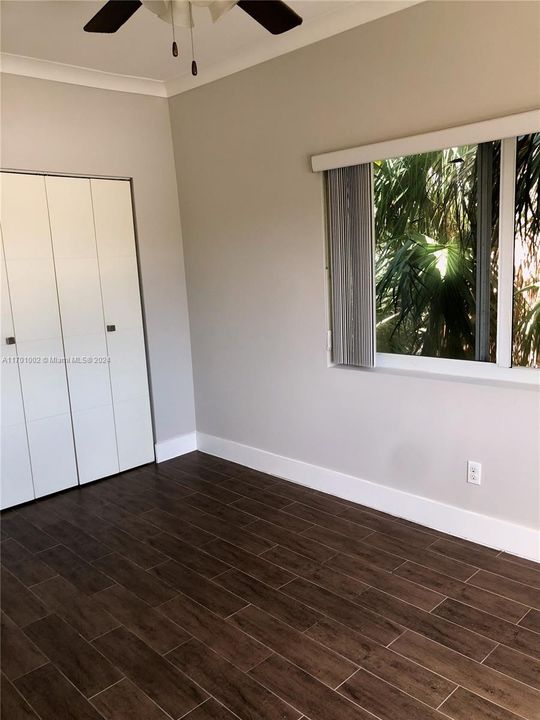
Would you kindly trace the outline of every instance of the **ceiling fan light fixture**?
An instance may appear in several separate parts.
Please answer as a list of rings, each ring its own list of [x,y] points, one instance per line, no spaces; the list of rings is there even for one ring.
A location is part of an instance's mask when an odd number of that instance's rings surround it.
[[[193,27],[192,13],[190,11],[190,5],[200,7],[208,8],[212,21],[215,22],[236,5],[239,0],[190,0],[152,0],[142,0],[144,6],[164,21],[170,22],[171,12],[174,17],[174,25],[187,28]]]

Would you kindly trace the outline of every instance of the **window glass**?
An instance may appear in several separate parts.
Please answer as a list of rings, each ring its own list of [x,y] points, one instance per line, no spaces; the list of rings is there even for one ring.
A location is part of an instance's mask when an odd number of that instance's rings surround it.
[[[377,352],[382,352],[458,359],[495,361],[497,244],[500,143],[488,143],[481,145],[469,145],[378,161],[373,164],[374,182],[376,270]],[[480,266],[484,273],[484,279],[479,275]],[[484,250],[480,253],[479,236]]]
[[[513,364],[519,366],[540,367],[540,208],[539,195],[540,173],[540,133],[518,137],[517,143],[514,269]]]

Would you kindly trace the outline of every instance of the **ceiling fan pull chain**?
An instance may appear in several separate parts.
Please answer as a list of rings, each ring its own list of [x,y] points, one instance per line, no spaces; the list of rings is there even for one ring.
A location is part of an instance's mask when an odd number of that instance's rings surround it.
[[[190,29],[191,43],[192,57],[191,70],[192,76],[197,76],[198,72],[197,64],[195,58],[194,46],[193,29],[193,22],[192,7],[191,2],[188,2],[190,18]]]
[[[170,0],[171,19],[172,33],[173,40],[172,45],[172,54],[174,58],[178,57],[178,47],[176,42],[175,33],[175,29],[173,11],[174,13],[173,6],[173,0]]]

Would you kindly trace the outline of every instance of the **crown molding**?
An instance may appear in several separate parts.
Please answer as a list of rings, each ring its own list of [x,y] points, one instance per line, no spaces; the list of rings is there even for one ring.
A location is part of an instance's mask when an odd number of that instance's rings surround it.
[[[162,97],[167,97],[167,93],[165,83],[159,80],[111,73],[89,68],[59,63],[52,61],[5,53],[0,53],[0,69],[3,74],[11,74],[40,79],[108,90]]]
[[[361,25],[418,4],[424,0],[384,0],[377,3],[356,3],[343,10],[330,12],[313,18],[289,33],[271,37],[255,46],[246,47],[230,58],[201,68],[198,76],[194,77],[187,73],[164,81],[155,79],[112,73],[84,67],[7,53],[0,53],[0,69],[2,73],[17,75],[96,88],[168,98],[214,81]]]

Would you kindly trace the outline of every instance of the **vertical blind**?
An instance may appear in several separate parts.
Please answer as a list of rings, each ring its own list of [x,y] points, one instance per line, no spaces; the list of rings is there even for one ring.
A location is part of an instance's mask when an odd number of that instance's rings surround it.
[[[363,367],[375,367],[375,310],[374,245],[372,193],[372,172],[371,163],[329,170],[325,172],[327,200],[327,214],[331,300],[332,361],[336,364]]]

